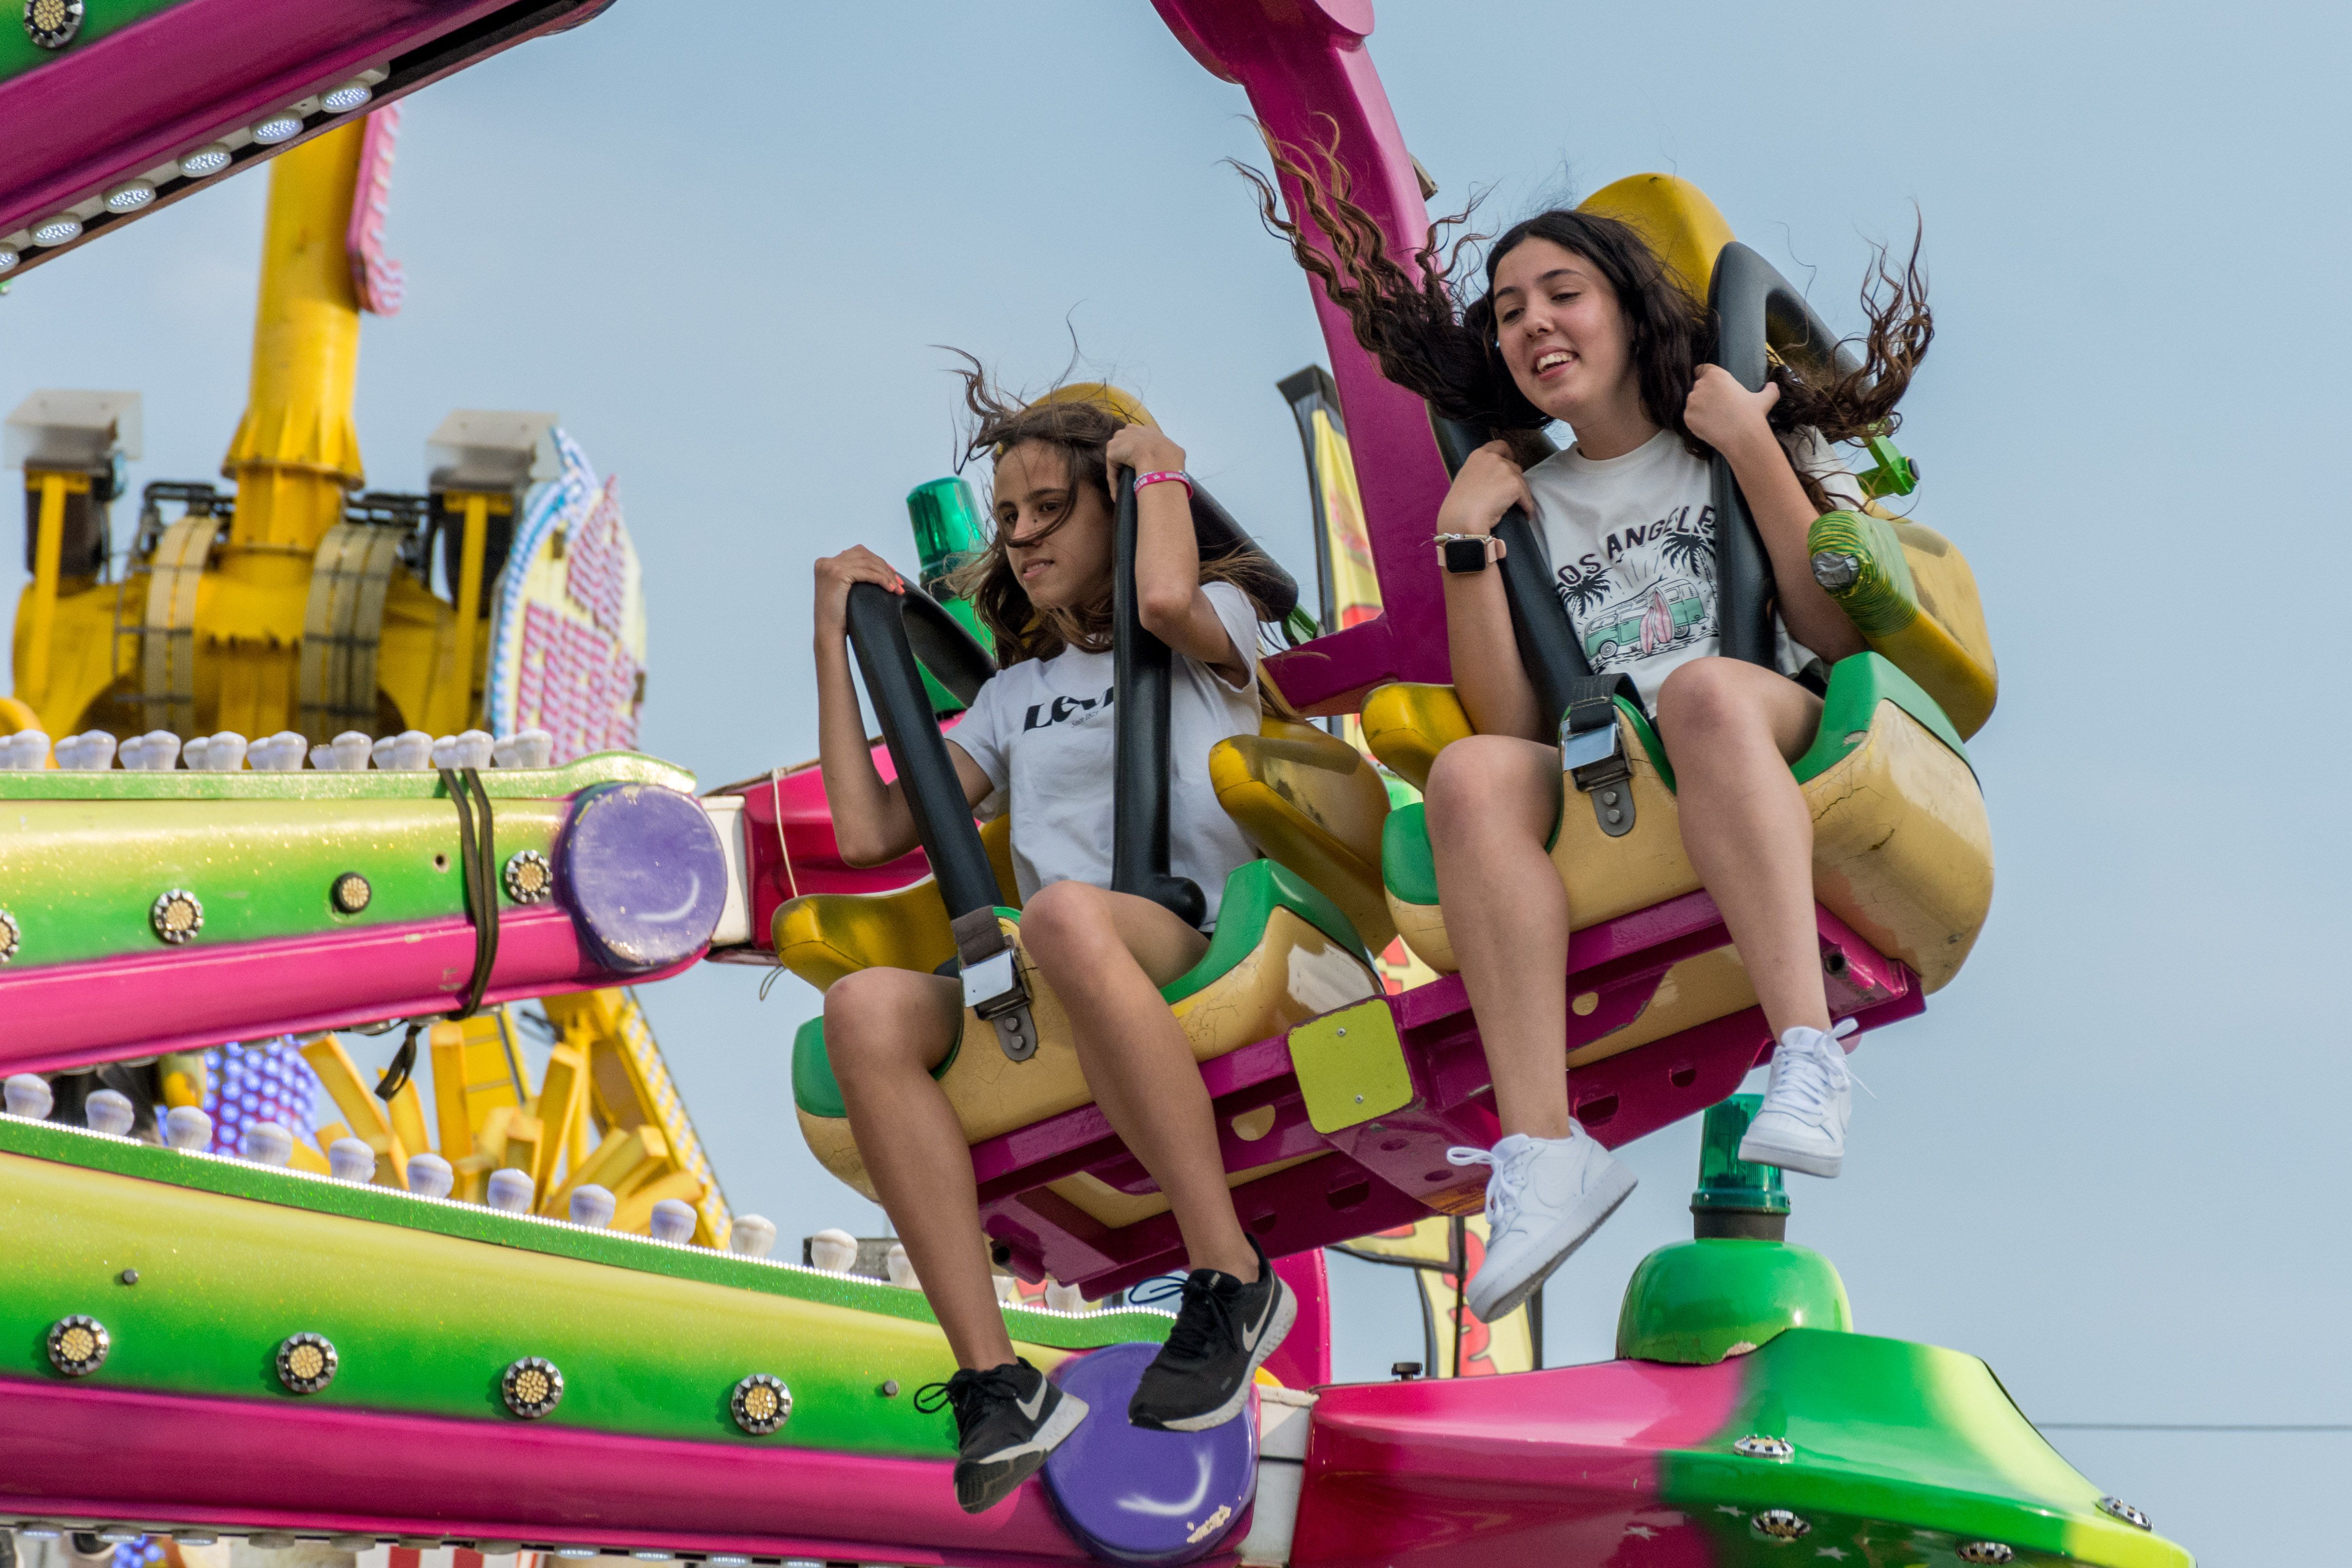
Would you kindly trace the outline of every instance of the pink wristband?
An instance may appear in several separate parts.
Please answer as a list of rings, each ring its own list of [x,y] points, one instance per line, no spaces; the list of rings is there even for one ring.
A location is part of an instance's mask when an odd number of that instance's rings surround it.
[[[1188,475],[1181,471],[1170,470],[1149,472],[1137,477],[1134,487],[1139,492],[1147,486],[1161,482],[1176,482],[1183,485],[1189,497],[1192,495],[1193,489]]]

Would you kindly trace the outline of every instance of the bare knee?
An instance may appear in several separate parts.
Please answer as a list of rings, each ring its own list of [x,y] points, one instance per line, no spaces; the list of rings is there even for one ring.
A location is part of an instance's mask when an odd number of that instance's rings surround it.
[[[1101,889],[1079,880],[1048,884],[1024,903],[1020,922],[1024,942],[1042,958],[1047,953],[1063,960],[1119,945],[1109,900]]]
[[[1524,829],[1541,816],[1547,828],[1559,785],[1556,761],[1546,762],[1543,748],[1508,737],[1472,735],[1443,748],[1432,766],[1425,793],[1426,820],[1433,843],[1457,843],[1497,835],[1525,837]]]
[[[942,1032],[934,977],[892,968],[877,967],[856,971],[835,981],[824,994],[824,1042],[837,1079],[902,1069],[910,1064],[921,1068],[950,1042],[932,1038]]]
[[[1752,681],[1758,668],[1723,657],[1706,657],[1687,661],[1671,672],[1660,689],[1656,704],[1657,724],[1663,737],[1685,741],[1756,723],[1758,717]]]

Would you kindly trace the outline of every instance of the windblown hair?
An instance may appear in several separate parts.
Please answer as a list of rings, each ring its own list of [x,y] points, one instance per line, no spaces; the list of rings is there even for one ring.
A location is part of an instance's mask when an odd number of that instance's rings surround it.
[[[1716,353],[1717,327],[1712,311],[1685,287],[1635,227],[1605,216],[1570,209],[1547,210],[1509,227],[1485,249],[1483,294],[1465,303],[1461,274],[1466,250],[1487,237],[1466,232],[1444,254],[1444,231],[1466,226],[1478,203],[1433,224],[1427,242],[1402,265],[1389,254],[1379,221],[1351,199],[1349,175],[1338,157],[1336,130],[1331,143],[1301,150],[1265,136],[1276,174],[1297,182],[1305,211],[1328,237],[1328,252],[1286,215],[1273,180],[1242,163],[1234,165],[1255,189],[1262,220],[1349,317],[1359,344],[1378,358],[1386,378],[1426,399],[1443,414],[1504,437],[1540,430],[1550,419],[1520,391],[1500,350],[1492,300],[1496,268],[1504,256],[1531,237],[1549,240],[1589,260],[1609,282],[1623,313],[1644,413],[1698,457],[1712,455],[1684,421],[1684,406],[1698,371]],[[1771,377],[1781,388],[1769,423],[1786,438],[1810,427],[1831,444],[1892,433],[1899,423],[1897,405],[1933,337],[1933,323],[1918,264],[1921,233],[1916,230],[1909,256],[1898,270],[1883,247],[1860,295],[1870,325],[1844,366],[1828,351],[1797,366],[1772,355]],[[1818,483],[1799,469],[1810,498],[1828,510]]]
[[[963,380],[965,403],[972,421],[964,437],[963,461],[997,459],[1024,444],[1042,446],[1058,452],[1066,462],[1074,502],[1081,485],[1092,489],[1115,512],[1116,500],[1108,478],[1107,446],[1126,422],[1100,403],[1079,395],[1057,399],[1053,391],[1026,402],[994,385],[981,363],[964,351],[950,349],[967,363],[955,373]],[[993,637],[1000,668],[1030,658],[1052,658],[1068,647],[1099,653],[1112,647],[1114,627],[1113,585],[1107,576],[1096,595],[1078,606],[1042,608],[1033,605],[1009,563],[1006,538],[995,524],[992,497],[988,545],[949,579],[949,591],[967,598]],[[1232,584],[1248,595],[1264,621],[1276,582],[1255,550],[1244,550],[1221,558],[1202,560],[1202,580]],[[1074,515],[1074,507],[1036,537],[1057,531]]]

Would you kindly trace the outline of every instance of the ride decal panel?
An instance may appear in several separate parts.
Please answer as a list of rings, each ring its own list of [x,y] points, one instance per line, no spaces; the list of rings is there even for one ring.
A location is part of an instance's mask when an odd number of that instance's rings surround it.
[[[554,736],[552,758],[560,763],[596,751],[634,748],[645,682],[646,632],[641,567],[622,513],[615,478],[599,480],[578,442],[559,429],[552,434],[562,470],[530,502],[499,583],[485,702],[490,730],[502,734],[540,727]]]

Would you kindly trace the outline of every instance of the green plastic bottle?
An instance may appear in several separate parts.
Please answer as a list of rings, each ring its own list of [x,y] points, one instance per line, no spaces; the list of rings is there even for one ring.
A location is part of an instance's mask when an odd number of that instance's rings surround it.
[[[993,654],[992,638],[968,600],[952,595],[946,579],[986,548],[977,496],[969,482],[955,475],[919,484],[906,499],[919,560],[919,584]],[[943,716],[961,711],[963,704],[926,671],[923,679],[936,715]]]

